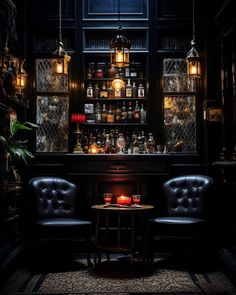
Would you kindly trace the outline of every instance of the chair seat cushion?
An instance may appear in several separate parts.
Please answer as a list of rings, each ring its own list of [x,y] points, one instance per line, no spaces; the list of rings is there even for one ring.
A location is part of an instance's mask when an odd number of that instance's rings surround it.
[[[75,227],[88,226],[92,225],[90,221],[82,220],[74,218],[53,218],[51,219],[45,219],[39,220],[37,221],[37,225],[45,227],[54,227],[52,228],[59,227]]]
[[[161,224],[178,225],[188,225],[201,224],[205,224],[206,222],[206,220],[198,218],[190,217],[179,217],[175,216],[175,217],[170,216],[168,217],[163,217],[153,218],[148,221],[153,224]]]

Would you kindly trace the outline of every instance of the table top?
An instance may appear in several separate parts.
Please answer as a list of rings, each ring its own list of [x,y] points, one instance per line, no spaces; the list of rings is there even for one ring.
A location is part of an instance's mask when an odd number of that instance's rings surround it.
[[[90,208],[97,210],[105,211],[109,212],[107,211],[123,212],[121,211],[125,212],[129,211],[130,212],[142,211],[146,211],[154,209],[154,206],[150,205],[144,205],[146,204],[138,205],[129,205],[131,206],[126,205],[110,204],[103,204],[99,205],[94,205]]]

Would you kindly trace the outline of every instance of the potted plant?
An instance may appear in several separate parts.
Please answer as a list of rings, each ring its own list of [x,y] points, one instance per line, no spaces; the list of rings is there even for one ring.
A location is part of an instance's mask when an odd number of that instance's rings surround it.
[[[21,123],[16,120],[15,120],[11,122],[8,136],[6,138],[6,148],[5,146],[6,151],[11,158],[14,159],[22,161],[25,163],[27,163],[28,158],[34,158],[33,154],[29,151],[26,144],[28,140],[23,140],[19,138],[18,133],[19,130],[26,131],[30,131],[34,128],[37,128],[38,126],[30,122],[27,122]]]
[[[27,165],[28,158],[34,158],[34,155],[28,150],[27,145],[27,140],[21,139],[19,131],[30,131],[34,128],[37,128],[38,126],[30,122],[26,122],[22,123],[16,120],[14,120],[10,123],[10,127],[6,136],[2,138],[1,136],[3,145],[2,151],[3,155],[2,155],[5,159],[5,181],[11,180],[13,178],[16,182],[20,182],[20,175],[17,170],[15,166],[18,162],[22,162]]]

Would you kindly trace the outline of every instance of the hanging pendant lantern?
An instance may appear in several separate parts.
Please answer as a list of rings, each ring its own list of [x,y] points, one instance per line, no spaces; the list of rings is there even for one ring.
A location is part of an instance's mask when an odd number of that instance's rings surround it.
[[[192,17],[193,21],[192,28],[192,34],[191,48],[189,52],[188,51],[186,59],[187,65],[187,74],[194,77],[200,77],[201,75],[201,67],[200,58],[198,53],[195,47],[196,42],[195,41],[195,19],[194,4],[194,0],[192,0]]]
[[[52,64],[52,74],[61,76],[62,75],[68,75],[69,63],[69,62],[71,58],[66,52],[64,49],[64,46],[62,41],[61,24],[61,0],[59,0],[59,38],[58,47],[52,54],[52,60],[51,58]]]
[[[121,27],[120,20],[120,0],[118,0],[118,22],[119,26],[116,34],[113,38],[110,44],[111,54],[111,64],[116,67],[128,67],[129,65],[129,53],[131,45],[127,38],[123,35],[123,31]]]

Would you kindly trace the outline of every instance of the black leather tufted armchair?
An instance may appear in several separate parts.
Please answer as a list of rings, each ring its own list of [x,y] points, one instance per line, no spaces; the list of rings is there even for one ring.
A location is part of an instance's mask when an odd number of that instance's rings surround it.
[[[207,237],[209,222],[209,210],[208,210],[212,185],[213,185],[213,179],[204,175],[188,175],[186,176],[181,176],[170,179],[163,184],[164,195],[166,199],[166,215],[152,218],[149,221],[149,225],[151,238],[151,242],[154,247],[155,238],[177,238],[191,239],[191,243],[197,240]]]
[[[76,185],[62,178],[56,177],[38,177],[30,180],[29,185],[34,202],[34,222],[33,231],[35,239],[41,241],[75,240],[79,240],[84,239],[87,243],[88,257],[88,263],[90,263],[90,250],[91,230],[92,224],[90,221],[79,218],[76,208],[76,199],[77,189]]]

